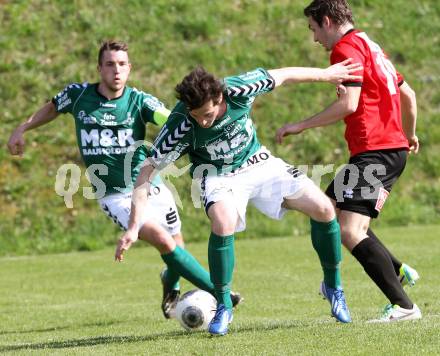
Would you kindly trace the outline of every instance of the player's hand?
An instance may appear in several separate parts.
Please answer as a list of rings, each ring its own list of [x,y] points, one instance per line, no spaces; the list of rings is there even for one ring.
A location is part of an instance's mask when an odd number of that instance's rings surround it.
[[[357,72],[363,69],[362,64],[358,63],[352,63],[353,59],[349,58],[339,63],[337,63],[325,69],[325,76],[328,81],[336,85],[340,85],[342,82],[347,81],[358,80],[362,80],[362,76],[358,75],[354,75],[353,73]]]
[[[123,262],[124,257],[123,255],[125,251],[126,251],[130,248],[132,244],[136,241],[138,237],[138,233],[132,230],[127,230],[123,235],[118,241],[117,246],[115,253],[115,261]]]
[[[419,141],[417,136],[415,135],[409,138],[408,137],[408,141],[410,149],[409,153],[411,154],[412,153],[417,154],[419,150]]]
[[[7,144],[8,149],[12,156],[13,155],[17,155],[22,156],[24,152],[25,141],[23,135],[22,131],[18,130],[15,130],[11,135]]]
[[[289,135],[293,135],[301,133],[304,129],[301,124],[302,123],[295,123],[291,124],[287,124],[285,125],[281,128],[277,130],[276,137],[276,142],[281,145],[283,137],[285,137]]]

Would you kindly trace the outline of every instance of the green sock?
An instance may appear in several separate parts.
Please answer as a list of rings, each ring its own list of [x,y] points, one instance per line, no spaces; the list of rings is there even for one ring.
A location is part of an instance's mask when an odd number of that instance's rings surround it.
[[[341,254],[341,245],[340,228],[336,219],[326,223],[324,222],[318,222],[312,219],[311,220],[311,237],[313,246],[318,254],[324,274],[324,282],[329,286],[333,288],[341,287],[340,263],[342,259]]]
[[[164,283],[168,286],[175,290],[180,290],[180,286],[179,281],[180,275],[172,268],[167,266],[167,267],[164,273]]]
[[[235,260],[234,251],[234,235],[224,236],[219,236],[211,232],[208,247],[208,256],[211,279],[214,285],[217,301],[220,304],[224,304],[227,309],[232,309],[232,303],[230,297],[230,290]]]
[[[210,279],[209,273],[205,270],[195,258],[186,250],[178,246],[176,246],[175,250],[170,253],[161,255],[163,261],[167,264],[168,268],[189,281],[197,287],[210,293],[214,295],[214,286]]]

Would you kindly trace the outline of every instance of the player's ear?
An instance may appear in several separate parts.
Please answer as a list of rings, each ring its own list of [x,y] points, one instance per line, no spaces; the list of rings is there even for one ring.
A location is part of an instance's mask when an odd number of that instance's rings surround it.
[[[220,94],[214,101],[213,99],[213,104],[216,105],[218,105],[222,103],[223,99],[223,95],[221,92]]]
[[[325,15],[324,17],[323,15],[322,26],[322,27],[327,28],[329,28],[330,27],[332,23],[329,17]]]

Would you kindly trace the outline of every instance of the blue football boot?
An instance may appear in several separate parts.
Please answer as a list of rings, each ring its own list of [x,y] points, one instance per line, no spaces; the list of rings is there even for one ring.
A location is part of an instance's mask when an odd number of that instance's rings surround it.
[[[323,281],[320,287],[320,294],[331,303],[331,312],[334,317],[339,321],[345,323],[349,323],[352,321],[346,302],[343,290],[340,287],[335,289],[327,286]]]
[[[224,304],[219,304],[215,314],[209,325],[208,330],[211,335],[216,336],[222,336],[228,333],[228,325],[232,322],[233,316],[232,310],[227,310]]]

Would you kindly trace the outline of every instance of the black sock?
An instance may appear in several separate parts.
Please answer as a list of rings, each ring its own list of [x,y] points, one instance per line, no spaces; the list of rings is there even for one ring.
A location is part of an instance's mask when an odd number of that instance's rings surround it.
[[[378,242],[385,250],[388,254],[391,259],[396,275],[399,276],[400,272],[400,267],[402,266],[402,262],[395,257],[386,247],[377,237],[371,229],[370,227],[367,231],[367,235],[372,239]]]
[[[396,304],[405,309],[412,309],[413,304],[406,294],[398,279],[395,274],[394,267],[388,254],[381,244],[377,243],[374,239],[366,238],[353,248],[352,254],[359,262],[363,267],[365,271],[381,290],[393,305]]]

